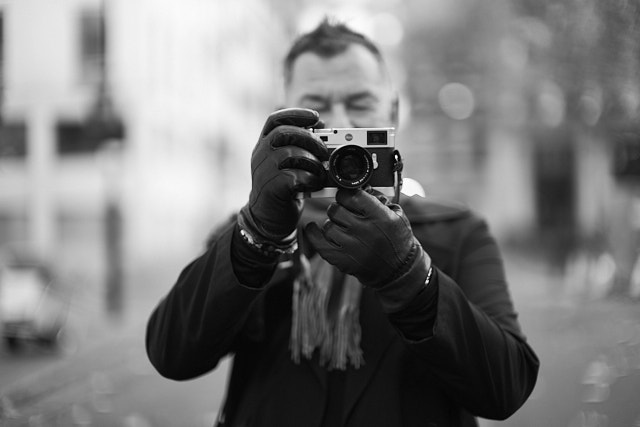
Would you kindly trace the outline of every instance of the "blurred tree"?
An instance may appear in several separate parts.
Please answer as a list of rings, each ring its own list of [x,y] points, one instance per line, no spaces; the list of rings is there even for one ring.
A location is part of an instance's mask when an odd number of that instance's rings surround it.
[[[540,76],[555,83],[564,96],[566,116],[559,126],[566,135],[566,141],[575,151],[583,148],[580,136],[586,134],[597,135],[607,152],[614,158],[623,141],[627,146],[630,140],[640,148],[640,126],[638,122],[640,115],[640,0],[514,0],[514,10],[517,15],[531,19],[548,29],[550,43],[535,46],[536,50],[532,66],[540,70]],[[617,183],[616,193],[621,193],[627,201],[616,202],[621,207],[608,209],[609,217],[608,245],[613,252],[618,266],[618,279],[613,292],[627,294],[630,272],[637,257],[638,245],[638,230],[634,228],[632,215],[628,207],[633,199],[638,197],[637,176],[620,176]]]
[[[632,86],[637,91],[640,80],[639,76],[640,46],[640,0],[513,0],[514,12],[518,15],[536,19],[549,29],[551,41],[542,52],[538,52],[538,66],[542,62],[547,64],[549,74],[567,93],[569,118],[578,119],[576,115],[582,111],[579,104],[585,90],[597,86],[602,89],[604,119],[615,122],[632,119],[628,97]]]

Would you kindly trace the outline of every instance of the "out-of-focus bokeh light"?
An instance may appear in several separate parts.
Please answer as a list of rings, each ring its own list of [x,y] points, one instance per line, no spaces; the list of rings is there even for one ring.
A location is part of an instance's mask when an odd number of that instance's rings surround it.
[[[565,118],[566,110],[566,102],[563,90],[555,83],[551,81],[546,81],[541,86],[537,99],[538,115],[542,124],[551,128],[559,126]]]
[[[523,40],[512,37],[508,37],[500,41],[499,50],[504,64],[508,67],[514,70],[523,70],[526,66],[528,62],[528,49]]]
[[[403,24],[397,16],[391,13],[381,13],[374,15],[372,20],[373,26],[373,33],[376,39],[382,44],[388,46],[393,46],[398,45],[402,41],[404,34]]]
[[[598,122],[602,114],[602,92],[599,87],[595,87],[584,92],[580,98],[579,105],[581,117],[584,123],[590,126],[595,126]]]
[[[640,113],[640,78],[635,82],[631,82],[623,86],[621,90],[620,98],[621,104],[625,113],[629,117],[635,117],[637,118]]]
[[[438,98],[439,104],[443,112],[452,119],[463,120],[470,118],[474,111],[475,107],[475,98],[473,93],[469,87],[461,83],[453,82],[444,85],[440,90],[438,94]]]
[[[532,17],[522,17],[515,20],[513,24],[514,27],[524,40],[536,47],[542,49],[548,48],[552,43],[553,37],[549,26],[539,19]]]

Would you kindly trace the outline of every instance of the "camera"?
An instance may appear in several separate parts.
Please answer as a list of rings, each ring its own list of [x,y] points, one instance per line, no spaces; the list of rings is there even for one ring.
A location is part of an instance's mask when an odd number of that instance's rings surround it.
[[[324,162],[326,173],[324,185],[325,189],[338,188],[356,189],[368,185],[378,188],[393,188],[395,183],[394,168],[396,163],[395,152],[395,128],[332,128],[328,129],[315,129],[311,130],[326,144],[330,155],[328,161]],[[322,197],[326,195],[326,191],[311,193],[311,197]]]

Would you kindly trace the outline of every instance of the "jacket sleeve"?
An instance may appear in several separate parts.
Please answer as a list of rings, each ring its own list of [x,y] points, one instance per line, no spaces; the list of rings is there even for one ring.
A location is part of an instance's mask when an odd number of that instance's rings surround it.
[[[181,380],[191,379],[204,374],[214,369],[222,358],[233,351],[233,347],[243,329],[247,319],[261,292],[260,288],[254,288],[242,285],[234,271],[231,256],[232,241],[236,230],[235,222],[225,227],[216,238],[211,241],[206,252],[184,268],[172,289],[159,303],[152,313],[148,321],[146,333],[146,348],[149,359],[160,374],[170,379]]]
[[[526,400],[532,391],[536,382],[539,366],[538,358],[527,342],[521,331],[509,292],[499,249],[486,224],[482,219],[472,216],[466,219],[459,245],[454,251],[459,253],[457,264],[447,268],[451,276],[439,269],[436,260],[433,286],[437,286],[435,316],[420,316],[415,320],[426,321],[432,329],[425,339],[414,341],[407,339],[408,345],[423,358],[448,394],[462,406],[474,415],[492,419],[505,419],[514,413]]]

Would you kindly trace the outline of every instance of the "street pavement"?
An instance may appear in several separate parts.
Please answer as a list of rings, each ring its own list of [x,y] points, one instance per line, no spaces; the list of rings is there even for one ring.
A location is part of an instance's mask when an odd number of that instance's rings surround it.
[[[507,259],[507,270],[521,323],[529,340],[541,359],[541,370],[537,386],[528,402],[511,419],[500,422],[481,420],[482,427],[595,427],[640,426],[640,309],[632,300],[595,297],[586,290],[571,286],[565,277],[542,264],[512,252]],[[125,315],[117,320],[103,314],[86,319],[85,334],[94,338],[83,344],[78,351],[53,359],[49,364],[8,384],[0,384],[0,426],[54,426],[199,427],[212,425],[222,400],[229,361],[224,361],[214,373],[186,382],[176,382],[161,378],[150,365],[144,351],[144,328],[146,319],[155,303],[166,290],[149,285],[142,285],[131,291]],[[142,275],[131,283],[158,283],[158,277],[145,279]],[[175,277],[175,271],[166,277]]]
[[[504,422],[484,422],[483,426],[506,427],[640,427],[640,304],[628,298],[604,297],[606,286],[588,282],[583,275],[566,277],[540,264],[532,264],[521,258],[511,261],[509,268],[514,299],[520,314],[520,320],[531,344],[541,360],[541,368],[536,388],[527,402],[514,416]]]

